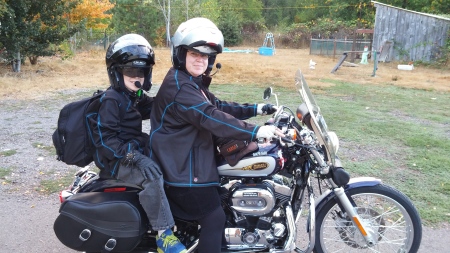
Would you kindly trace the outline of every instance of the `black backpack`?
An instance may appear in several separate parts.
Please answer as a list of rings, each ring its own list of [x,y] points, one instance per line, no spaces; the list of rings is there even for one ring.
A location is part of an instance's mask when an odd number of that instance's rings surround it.
[[[57,160],[64,162],[69,165],[75,165],[81,167],[86,166],[92,162],[95,149],[93,141],[88,131],[87,121],[87,117],[89,114],[98,112],[100,104],[99,98],[107,91],[103,91],[97,90],[92,97],[86,98],[79,101],[73,102],[66,105],[61,109],[58,120],[57,127],[52,136],[54,146],[55,146],[57,156]]]

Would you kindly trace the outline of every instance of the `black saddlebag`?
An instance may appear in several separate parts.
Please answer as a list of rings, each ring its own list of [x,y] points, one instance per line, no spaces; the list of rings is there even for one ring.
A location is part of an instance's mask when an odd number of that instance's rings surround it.
[[[148,220],[144,211],[139,203],[137,192],[88,192],[75,194],[63,203],[60,208],[60,213],[54,224],[54,231],[59,240],[66,246],[72,249],[79,251],[110,252],[129,252],[138,245],[148,228]]]

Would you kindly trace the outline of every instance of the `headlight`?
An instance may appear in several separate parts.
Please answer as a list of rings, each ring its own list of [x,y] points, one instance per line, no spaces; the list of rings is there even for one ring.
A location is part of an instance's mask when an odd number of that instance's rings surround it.
[[[329,140],[329,143],[330,145],[333,149],[335,153],[335,155],[337,154],[339,147],[339,140],[335,132],[334,132],[331,131],[327,132]]]

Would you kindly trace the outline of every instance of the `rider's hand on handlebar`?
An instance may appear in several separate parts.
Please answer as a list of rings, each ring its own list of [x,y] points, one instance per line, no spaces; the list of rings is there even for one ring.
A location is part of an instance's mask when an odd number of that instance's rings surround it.
[[[266,139],[268,142],[271,138],[279,136],[282,137],[284,137],[285,136],[280,129],[273,125],[265,125],[260,127],[256,135],[256,139]]]
[[[258,104],[257,109],[257,114],[260,115],[270,115],[276,112],[278,108],[275,106],[271,104]]]

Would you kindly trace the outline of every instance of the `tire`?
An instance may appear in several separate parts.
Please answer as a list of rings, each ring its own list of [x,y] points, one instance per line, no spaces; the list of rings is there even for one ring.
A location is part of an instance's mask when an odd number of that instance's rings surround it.
[[[351,197],[350,201],[355,205],[358,213],[372,235],[377,239],[374,246],[369,247],[360,233],[337,203],[334,197],[320,209],[322,210],[317,210],[316,227],[316,240],[314,252],[319,253],[342,252],[350,253],[353,252],[389,252],[416,253],[419,248],[422,236],[422,228],[420,216],[412,203],[407,196],[395,189],[386,185],[380,184],[380,185],[348,189],[347,196]]]

